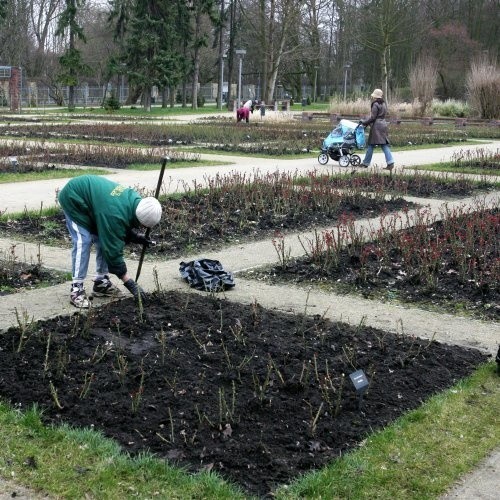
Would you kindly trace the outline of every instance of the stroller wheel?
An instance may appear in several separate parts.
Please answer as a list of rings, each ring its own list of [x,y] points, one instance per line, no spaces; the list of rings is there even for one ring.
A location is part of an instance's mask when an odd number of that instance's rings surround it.
[[[350,158],[350,163],[352,166],[356,166],[360,165],[361,161],[361,159],[359,155],[353,154]]]
[[[349,164],[350,163],[349,156],[345,155],[344,155],[340,157],[338,161],[340,166],[343,167],[347,167]]]
[[[321,152],[318,156],[318,161],[321,165],[325,165],[328,161],[329,158],[327,153],[325,152]]]

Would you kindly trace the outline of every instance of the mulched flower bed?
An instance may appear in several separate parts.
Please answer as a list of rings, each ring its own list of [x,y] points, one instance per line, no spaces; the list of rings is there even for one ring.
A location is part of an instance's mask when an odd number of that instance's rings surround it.
[[[346,202],[341,204],[336,216],[328,215],[317,208],[307,211],[300,211],[278,215],[270,211],[252,216],[235,209],[230,212],[221,206],[214,208],[203,195],[173,199],[162,202],[163,210],[162,220],[159,225],[153,228],[150,234],[152,239],[156,241],[157,245],[148,249],[148,255],[156,255],[170,258],[177,257],[187,252],[220,248],[224,244],[232,243],[241,239],[252,240],[260,239],[272,235],[277,228],[284,230],[297,230],[309,228],[315,225],[332,225],[342,213],[347,212],[358,217],[375,217],[383,211],[397,211],[404,207],[415,206],[401,198],[392,201],[382,202],[365,198],[362,205]],[[63,212],[59,214],[37,217],[32,215],[25,215],[19,218],[0,220],[0,234],[14,235],[18,238],[22,235],[31,239],[47,241],[52,240],[68,246],[69,239]],[[139,245],[128,245],[127,250],[140,253]]]
[[[41,172],[59,170],[66,170],[55,165],[46,164],[38,165],[31,164],[31,163],[22,162],[17,165],[13,167],[11,164],[0,163],[0,173],[12,173],[21,174],[35,172]]]
[[[46,268],[39,264],[29,264],[0,259],[0,296],[12,293],[24,289],[30,289],[59,284],[65,282],[67,278],[62,273]]]
[[[22,410],[36,403],[44,409],[43,418],[50,423],[66,422],[77,427],[92,427],[117,440],[128,453],[149,450],[191,471],[212,470],[253,494],[268,495],[274,488],[311,469],[318,468],[359,445],[367,435],[386,426],[404,413],[473,372],[488,357],[479,351],[413,338],[410,331],[402,337],[361,325],[357,327],[327,321],[320,317],[302,317],[264,309],[258,304],[243,305],[209,296],[173,292],[152,294],[141,312],[129,297],[82,314],[25,325],[24,334],[13,328],[0,335],[0,395]],[[359,369],[363,370],[369,385],[361,401],[348,375]]]
[[[367,242],[354,249],[350,246],[342,249],[334,256],[339,259],[335,264],[327,265],[325,256],[319,251],[316,256],[312,250],[307,256],[283,262],[269,269],[255,270],[245,273],[247,277],[274,282],[291,282],[304,285],[314,284],[339,291],[358,293],[367,298],[398,300],[414,305],[438,307],[453,312],[465,312],[480,318],[498,321],[500,317],[500,273],[498,248],[499,218],[498,209],[477,214],[473,213],[459,218],[457,223],[450,223],[451,229],[440,220],[428,226],[400,232],[391,239]],[[287,246],[283,240],[275,240],[275,246]],[[458,261],[457,254],[463,259]]]

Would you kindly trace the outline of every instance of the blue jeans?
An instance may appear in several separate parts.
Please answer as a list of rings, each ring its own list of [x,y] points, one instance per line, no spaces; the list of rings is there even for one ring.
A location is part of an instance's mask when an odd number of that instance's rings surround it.
[[[394,161],[390,148],[388,144],[382,144],[384,145],[380,145],[384,153],[387,165],[393,164],[395,162]],[[362,162],[365,165],[370,165],[372,158],[374,149],[376,145],[369,144],[366,151],[365,157]]]
[[[103,257],[99,240],[97,236],[92,234],[86,229],[72,221],[69,216],[65,213],[67,227],[71,237],[72,243],[72,276],[73,282],[83,282],[87,275],[88,268],[92,244],[95,244],[96,252],[96,273],[104,275],[108,273],[108,267]]]

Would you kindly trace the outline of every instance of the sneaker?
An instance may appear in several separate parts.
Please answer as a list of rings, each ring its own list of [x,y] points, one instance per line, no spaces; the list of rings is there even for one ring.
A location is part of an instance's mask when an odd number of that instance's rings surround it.
[[[71,289],[70,300],[71,304],[78,308],[90,308],[90,302],[87,297],[86,294],[83,283],[76,283],[71,285]]]
[[[109,276],[105,275],[104,278],[94,280],[93,295],[99,297],[110,296],[114,296],[121,295],[121,293],[117,287],[110,281]]]
[[[394,163],[390,163],[392,164],[388,164],[385,168],[384,166],[384,170],[388,170],[391,171],[394,167]]]
[[[369,165],[362,163],[359,165],[361,168],[368,168],[369,166]]]

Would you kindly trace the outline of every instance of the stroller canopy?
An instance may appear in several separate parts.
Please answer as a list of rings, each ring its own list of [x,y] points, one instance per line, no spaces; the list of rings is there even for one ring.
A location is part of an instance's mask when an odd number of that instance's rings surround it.
[[[325,148],[342,144],[347,141],[356,142],[357,147],[363,148],[365,144],[364,129],[360,127],[354,122],[346,119],[342,119],[336,128],[324,139],[323,146]]]

